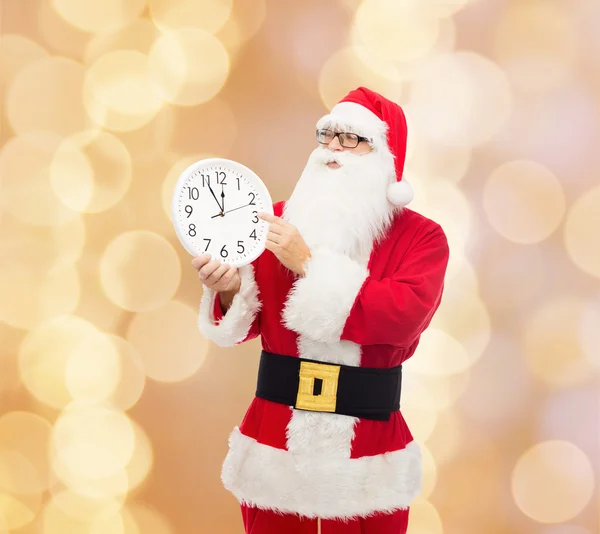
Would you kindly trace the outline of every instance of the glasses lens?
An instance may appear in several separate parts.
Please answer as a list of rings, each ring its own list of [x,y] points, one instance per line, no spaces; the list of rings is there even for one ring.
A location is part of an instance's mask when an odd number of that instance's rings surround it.
[[[322,129],[321,130],[317,130],[317,139],[320,143],[327,144],[333,139],[333,134],[330,130]]]
[[[344,147],[349,148],[355,148],[358,144],[358,135],[351,133],[344,133],[339,135],[341,145]]]

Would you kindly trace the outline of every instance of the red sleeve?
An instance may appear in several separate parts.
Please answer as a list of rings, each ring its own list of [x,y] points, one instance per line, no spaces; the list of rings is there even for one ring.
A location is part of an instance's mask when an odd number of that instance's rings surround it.
[[[441,301],[449,254],[447,239],[440,227],[423,238],[407,255],[399,269],[391,276],[381,280],[366,279],[355,300],[341,334],[341,339],[363,345],[380,344],[388,344],[407,347],[411,345],[428,326]]]

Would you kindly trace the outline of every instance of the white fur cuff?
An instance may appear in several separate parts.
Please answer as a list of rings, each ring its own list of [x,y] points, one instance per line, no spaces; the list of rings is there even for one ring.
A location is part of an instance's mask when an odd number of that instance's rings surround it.
[[[334,455],[300,455],[265,445],[243,434],[236,428],[230,437],[230,451],[223,465],[222,478],[225,488],[232,492],[241,503],[260,508],[275,510],[282,513],[294,513],[309,517],[318,517],[332,519],[346,519],[409,507],[421,490],[422,470],[421,449],[414,440],[404,449],[377,455],[353,459],[338,457]]]
[[[216,292],[204,287],[204,292],[201,299],[198,326],[204,336],[220,346],[232,346],[244,340],[248,334],[254,320],[261,306],[258,289],[254,275],[254,269],[252,265],[247,265],[239,269],[241,280],[240,290],[235,296],[229,309],[220,322],[216,323],[213,312],[215,304]]]
[[[311,257],[305,266],[306,276],[296,281],[290,293],[283,314],[284,322],[288,328],[315,341],[326,342],[339,341],[345,324],[359,292],[368,276],[367,269],[347,256],[327,249],[311,250]]]

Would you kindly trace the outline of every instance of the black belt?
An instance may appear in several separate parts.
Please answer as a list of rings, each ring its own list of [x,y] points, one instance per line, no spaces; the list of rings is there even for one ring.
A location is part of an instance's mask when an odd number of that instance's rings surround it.
[[[388,420],[392,412],[399,410],[401,386],[401,366],[389,369],[367,368],[333,364],[269,353],[262,350],[259,367],[256,396],[263,399],[287,405],[302,410],[334,413],[374,420]]]

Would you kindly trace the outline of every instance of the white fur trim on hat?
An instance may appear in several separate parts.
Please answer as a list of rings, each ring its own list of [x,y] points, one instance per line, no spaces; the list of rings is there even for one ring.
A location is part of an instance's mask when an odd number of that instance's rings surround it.
[[[373,139],[374,146],[383,146],[387,144],[387,124],[365,107],[359,104],[351,102],[342,102],[333,107],[331,112],[320,119],[317,124],[317,129],[332,127],[355,133],[362,136]]]
[[[389,185],[387,189],[387,197],[390,202],[396,206],[403,207],[410,203],[414,198],[414,192],[411,186],[404,179],[401,181],[397,181]]]

